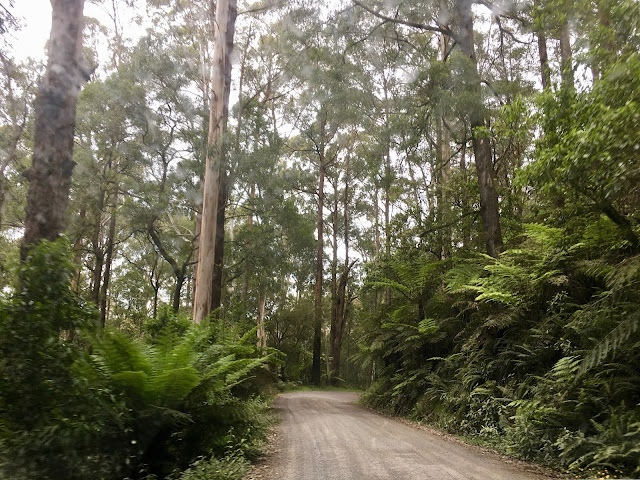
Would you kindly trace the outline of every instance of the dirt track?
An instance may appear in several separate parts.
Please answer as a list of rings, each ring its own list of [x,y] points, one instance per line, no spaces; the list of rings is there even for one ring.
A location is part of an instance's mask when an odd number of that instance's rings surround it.
[[[393,419],[378,415],[354,404],[358,394],[344,392],[296,392],[282,395],[276,402],[276,408],[281,417],[271,454],[249,475],[247,479],[296,480],[432,480],[540,480],[550,478],[521,463],[509,461],[496,454],[464,444],[448,437],[434,434]]]

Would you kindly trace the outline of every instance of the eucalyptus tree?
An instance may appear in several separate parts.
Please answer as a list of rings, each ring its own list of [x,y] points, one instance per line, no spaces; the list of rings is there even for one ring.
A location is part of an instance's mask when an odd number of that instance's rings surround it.
[[[498,197],[495,184],[495,173],[493,167],[491,146],[488,131],[488,116],[482,95],[481,82],[475,48],[474,33],[474,21],[472,8],[473,0],[455,0],[451,8],[446,5],[429,5],[418,15],[415,6],[409,6],[407,11],[403,11],[404,17],[391,18],[380,10],[356,1],[355,5],[384,21],[427,32],[436,33],[454,39],[453,46],[457,46],[462,54],[468,59],[464,67],[466,83],[465,87],[468,97],[466,115],[468,119],[476,168],[480,200],[480,211],[483,222],[485,241],[487,253],[492,256],[497,256],[502,248],[503,244]],[[455,20],[455,28],[448,23],[454,23],[451,19]],[[413,15],[411,20],[407,20],[409,14]]]
[[[147,237],[141,234],[136,234],[121,246],[119,256],[121,260],[114,270],[114,281],[111,288],[110,315],[110,324],[136,335],[141,333],[145,323],[149,318],[156,319],[172,278],[172,273],[170,267],[149,241]]]
[[[223,137],[226,130],[231,74],[231,54],[233,47],[237,5],[235,0],[221,0],[216,3],[214,28],[214,53],[213,57],[209,129],[203,191],[202,223],[199,234],[198,261],[194,297],[194,323],[201,323],[211,311],[216,244],[225,233],[218,227],[218,219],[221,194],[224,190],[224,185],[219,184],[224,167],[224,152]],[[213,16],[213,1],[211,7]]]
[[[197,185],[198,158],[204,121],[200,98],[193,98],[191,88],[198,79],[199,71],[193,64],[197,59],[196,52],[181,38],[150,35],[141,40],[132,57],[137,70],[143,72],[141,80],[145,94],[144,126],[141,139],[146,168],[144,174],[146,181],[141,185],[134,187],[130,204],[131,212],[137,220],[138,230],[146,235],[155,250],[168,265],[174,277],[174,286],[171,303],[173,311],[177,313],[180,308],[183,288],[191,272],[196,237]]]
[[[71,182],[71,175],[74,165],[72,157],[77,99],[81,85],[88,79],[89,72],[84,69],[81,57],[84,0],[52,0],[53,16],[48,63],[44,76],[41,82],[35,108],[35,125],[33,162],[26,175],[29,181],[24,235],[20,256],[25,259],[29,248],[41,239],[54,240],[63,232]]]
[[[341,25],[334,27],[323,24],[321,20],[323,14],[318,8],[302,7],[293,11],[284,21],[296,24],[296,29],[287,33],[286,38],[289,44],[287,51],[293,60],[294,71],[292,75],[296,82],[296,99],[289,108],[289,116],[300,134],[287,145],[304,167],[315,169],[316,187],[310,191],[317,200],[316,222],[317,240],[314,297],[313,359],[311,377],[312,383],[319,384],[321,379],[321,359],[322,347],[323,303],[325,211],[325,179],[329,169],[335,166],[345,153],[347,133],[354,128],[359,114],[363,111],[363,95],[368,87],[353,60],[345,51],[345,42],[340,30]]]
[[[288,85],[287,78],[290,67],[287,58],[283,53],[278,35],[270,30],[269,25],[261,26],[259,22],[252,21],[241,33],[243,48],[238,81],[238,101],[235,108],[234,116],[236,120],[233,153],[230,157],[231,162],[229,170],[233,181],[229,183],[233,200],[241,208],[234,213],[234,219],[243,218],[247,228],[250,232],[260,212],[256,210],[256,199],[267,186],[271,180],[263,175],[263,171],[269,171],[275,164],[280,169],[285,168],[281,161],[284,140],[280,132],[284,122],[283,110],[287,96]],[[231,269],[244,268],[240,290],[242,302],[247,306],[249,284],[253,277],[255,261],[253,255],[242,255],[237,261],[243,263],[235,266],[229,265]],[[291,185],[279,175],[272,180],[285,191],[291,191]],[[250,247],[251,235],[248,234],[246,247]]]
[[[106,321],[108,291],[117,244],[129,234],[119,229],[117,220],[127,188],[126,184],[139,182],[144,159],[142,155],[141,129],[144,124],[144,112],[146,107],[142,86],[135,83],[135,78],[123,71],[112,74],[107,80],[90,83],[82,93],[78,109],[77,149],[75,157],[78,166],[74,181],[71,209],[76,214],[70,227],[77,251],[85,251],[87,263],[90,273],[89,296],[100,308],[102,325]]]

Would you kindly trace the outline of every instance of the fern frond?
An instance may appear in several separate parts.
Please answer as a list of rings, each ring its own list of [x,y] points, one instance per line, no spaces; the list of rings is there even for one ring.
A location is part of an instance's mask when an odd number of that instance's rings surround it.
[[[640,310],[629,315],[625,318],[599,342],[593,349],[586,354],[577,373],[577,377],[581,376],[591,369],[601,364],[610,357],[614,358],[617,352],[620,348],[640,327]]]

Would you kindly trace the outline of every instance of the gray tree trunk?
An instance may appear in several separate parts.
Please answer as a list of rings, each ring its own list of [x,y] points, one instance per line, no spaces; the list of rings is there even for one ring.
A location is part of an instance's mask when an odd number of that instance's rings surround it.
[[[494,182],[494,172],[490,140],[485,133],[487,126],[486,114],[482,104],[480,78],[477,69],[477,61],[475,53],[472,4],[473,0],[456,0],[455,4],[459,21],[459,42],[462,53],[471,60],[475,70],[471,85],[477,101],[472,106],[469,111],[470,124],[472,136],[472,143],[475,159],[480,197],[481,216],[483,221],[486,248],[489,255],[496,258],[503,247],[503,242],[501,230],[498,197]]]
[[[313,352],[311,378],[311,383],[315,385],[319,385],[321,381],[321,363],[322,323],[323,262],[323,254],[324,244],[323,240],[324,232],[324,220],[323,216],[324,202],[324,192],[325,164],[324,151],[319,152],[318,185],[317,235],[318,237],[317,243],[316,264],[314,297],[314,322],[313,345]],[[324,124],[321,131],[324,132]]]
[[[209,123],[208,142],[204,180],[202,218],[199,242],[197,271],[194,298],[193,319],[194,323],[202,323],[210,312],[212,303],[214,266],[215,262],[216,238],[220,192],[220,181],[223,164],[222,158],[223,152],[223,138],[225,123],[225,112],[228,112],[228,105],[225,105],[226,80],[227,64],[230,58],[229,46],[227,42],[227,35],[230,19],[233,18],[235,25],[236,4],[235,0],[217,0],[214,28],[214,51]]]
[[[35,108],[35,133],[32,165],[26,174],[29,184],[26,209],[25,232],[21,247],[21,259],[25,259],[31,246],[43,239],[53,241],[63,232],[71,182],[71,176],[75,163],[72,159],[77,99],[86,75],[80,63],[84,0],[52,0],[52,26],[49,44],[49,57],[46,71],[39,90]]]

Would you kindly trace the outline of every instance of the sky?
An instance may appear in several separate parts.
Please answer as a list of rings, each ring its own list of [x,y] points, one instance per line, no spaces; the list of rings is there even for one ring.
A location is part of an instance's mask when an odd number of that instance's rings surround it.
[[[52,8],[49,0],[15,0],[14,6],[11,10],[19,20],[23,28],[19,31],[12,34],[12,38],[9,41],[13,46],[15,57],[22,60],[31,57],[45,61],[44,47],[49,37],[51,26],[51,14]],[[89,2],[85,2],[84,11],[85,16],[97,18],[103,21],[109,22],[108,17],[102,7]]]
[[[44,45],[48,39],[51,27],[51,5],[49,0],[17,0],[14,5],[13,12],[20,20],[23,27],[21,30],[13,34],[14,39],[9,40],[13,45],[16,57],[23,59],[30,57],[44,59]]]

